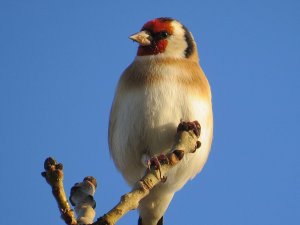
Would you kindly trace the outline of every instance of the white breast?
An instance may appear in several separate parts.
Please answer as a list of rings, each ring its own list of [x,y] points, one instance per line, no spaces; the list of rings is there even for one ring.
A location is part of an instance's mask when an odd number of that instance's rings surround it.
[[[167,79],[157,84],[144,89],[140,89],[128,90],[120,96],[118,100],[119,104],[117,109],[113,109],[115,113],[113,120],[115,121],[111,144],[111,149],[112,155],[117,166],[129,184],[133,185],[144,173],[145,168],[141,162],[142,155],[147,154],[151,156],[169,151],[172,145],[176,131],[177,126],[181,119],[185,121],[192,121],[197,120],[201,125],[201,134],[200,139],[202,146],[196,153],[188,155],[184,158],[183,162],[168,174],[167,186],[172,186],[174,191],[180,189],[187,180],[193,177],[201,170],[207,159],[210,148],[212,136],[212,116],[211,103],[206,100],[199,98],[189,94],[188,90],[184,90],[177,82],[171,79]]]

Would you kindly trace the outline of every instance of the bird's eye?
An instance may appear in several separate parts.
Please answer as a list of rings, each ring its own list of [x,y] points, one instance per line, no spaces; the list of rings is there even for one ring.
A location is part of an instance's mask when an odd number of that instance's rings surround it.
[[[154,42],[156,42],[167,38],[170,34],[166,31],[159,31],[161,32],[151,33],[151,37],[152,36]]]
[[[167,31],[162,31],[162,33],[161,31],[159,36],[163,39],[168,37],[169,35]]]

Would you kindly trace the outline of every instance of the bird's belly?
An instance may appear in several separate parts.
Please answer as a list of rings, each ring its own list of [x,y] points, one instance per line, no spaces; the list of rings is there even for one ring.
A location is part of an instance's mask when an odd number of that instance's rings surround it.
[[[152,156],[169,151],[174,140],[177,126],[181,120],[188,121],[198,120],[201,126],[201,133],[200,140],[202,145],[200,149],[194,154],[187,155],[179,166],[173,169],[168,175],[167,183],[174,185],[174,189],[178,189],[189,179],[195,176],[202,168],[207,158],[210,148],[212,132],[212,115],[210,102],[202,99],[198,96],[189,95],[187,91],[173,85],[164,84],[162,87],[149,88],[146,90],[136,90],[129,93],[122,97],[119,107],[116,123],[116,130],[114,141],[118,142],[119,150],[119,157],[123,158],[116,161],[125,178],[129,184],[134,184],[143,175],[145,168],[142,162],[142,156],[145,154]]]

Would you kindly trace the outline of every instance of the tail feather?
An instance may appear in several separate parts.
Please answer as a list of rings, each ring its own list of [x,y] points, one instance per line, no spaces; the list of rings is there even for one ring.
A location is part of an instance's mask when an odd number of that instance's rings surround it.
[[[142,225],[142,218],[140,216],[138,220],[138,225]]]
[[[158,225],[163,225],[163,217],[161,217],[157,224]],[[142,220],[142,219],[140,216],[138,220],[138,225],[143,225]]]
[[[163,217],[160,217],[162,218],[158,221],[157,225],[163,225]]]

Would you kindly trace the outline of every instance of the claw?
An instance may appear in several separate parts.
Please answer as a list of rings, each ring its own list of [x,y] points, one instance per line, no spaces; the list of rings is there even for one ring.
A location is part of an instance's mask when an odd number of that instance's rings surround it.
[[[200,135],[201,127],[198,121],[188,122],[181,121],[177,128],[177,132],[180,131],[187,131],[192,130],[197,137],[201,136]]]
[[[168,179],[167,178],[163,176],[162,177],[161,167],[161,163],[168,163],[168,157],[167,159],[166,155],[162,154],[161,155],[155,156],[150,159],[150,161],[148,169],[153,168],[154,168],[154,169],[159,171],[159,176],[161,181],[164,182]]]

